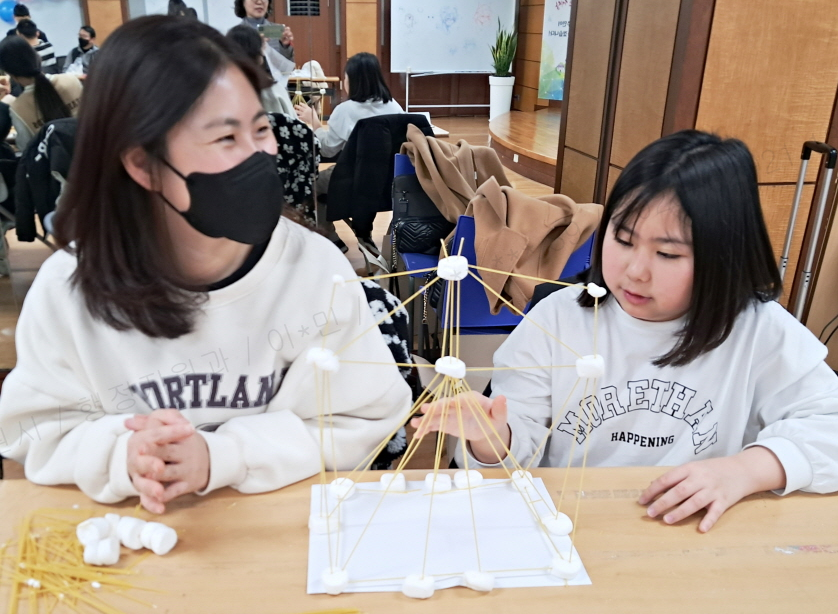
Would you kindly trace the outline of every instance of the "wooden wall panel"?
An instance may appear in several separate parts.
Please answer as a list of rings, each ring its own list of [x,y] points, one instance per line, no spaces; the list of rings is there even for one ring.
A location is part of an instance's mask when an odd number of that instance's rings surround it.
[[[607,185],[606,200],[610,193],[613,186],[621,173],[623,169],[610,164],[609,168]],[[605,205],[604,201],[602,204]]]
[[[101,46],[110,34],[123,23],[124,19],[122,2],[119,0],[88,0],[86,4],[86,11],[88,22],[96,31],[97,35],[96,43]]]
[[[345,35],[346,57],[350,57],[360,52],[368,52],[379,56],[378,39],[379,22],[378,17],[379,12],[376,1],[346,0],[346,18]]]
[[[796,182],[800,149],[805,140],[825,140],[838,81],[838,63],[835,59],[838,46],[838,11],[834,0],[764,0],[760,2],[744,2],[740,0],[717,0],[698,113],[697,127],[742,139],[751,149],[756,159],[760,181],[765,183]],[[811,166],[807,180],[814,180],[817,169]]]
[[[568,196],[577,202],[585,203],[592,202],[594,193],[597,163],[596,159],[587,156],[566,147],[564,152],[562,181],[560,193]]]
[[[610,163],[623,168],[639,150],[661,136],[674,44],[679,12],[679,3],[671,0],[632,0],[628,7],[620,73]]]
[[[764,217],[774,251],[775,259],[778,263],[783,247],[794,195],[795,185],[760,185],[759,191]],[[781,303],[785,306],[787,302],[799,256],[814,189],[814,184],[805,184],[795,227],[788,266],[784,282],[784,291]]]
[[[602,123],[609,55],[615,6],[615,0],[578,0],[577,6],[574,48],[573,72],[563,116],[567,122],[565,142],[567,146],[594,156],[598,155]]]
[[[538,91],[540,72],[540,63],[544,10],[544,0],[533,0],[520,4],[518,17],[518,48],[513,67],[513,74],[516,79],[513,94],[513,108],[525,112],[531,112],[535,110],[538,103]]]

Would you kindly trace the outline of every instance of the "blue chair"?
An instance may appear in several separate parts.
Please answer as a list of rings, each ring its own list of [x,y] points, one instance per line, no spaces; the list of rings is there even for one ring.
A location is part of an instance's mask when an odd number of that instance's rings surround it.
[[[497,315],[491,315],[488,297],[482,284],[469,275],[461,281],[459,326],[462,334],[495,334],[507,332],[516,326],[523,318],[504,306]],[[475,234],[475,225],[474,218],[469,216],[459,216],[450,255],[457,255],[462,241],[462,256],[466,257],[470,265],[476,264],[476,256],[474,244]],[[570,277],[588,268],[592,254],[594,234],[571,255],[560,277]],[[446,320],[447,294],[449,285],[448,283],[440,301],[440,319],[443,324]],[[479,271],[469,270],[479,277]]]

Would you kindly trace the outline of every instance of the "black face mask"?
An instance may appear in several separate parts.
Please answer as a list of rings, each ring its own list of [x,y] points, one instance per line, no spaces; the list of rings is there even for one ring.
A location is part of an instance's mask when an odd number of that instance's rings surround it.
[[[85,47],[91,42],[89,40],[81,38],[78,38],[79,47],[84,51]]]
[[[278,223],[283,206],[283,183],[277,171],[275,156],[259,151],[238,165],[226,171],[218,173],[203,173],[195,172],[186,177],[165,160],[162,161],[185,181],[190,195],[190,208],[184,212],[179,211],[160,193],[165,202],[186,219],[191,226],[204,235],[215,238],[223,237],[242,243],[254,245],[267,241]]]

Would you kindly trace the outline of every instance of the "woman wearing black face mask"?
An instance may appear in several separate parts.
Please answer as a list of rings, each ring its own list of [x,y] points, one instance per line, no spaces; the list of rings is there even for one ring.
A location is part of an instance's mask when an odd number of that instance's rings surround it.
[[[56,236],[63,248],[45,262],[32,286],[17,327],[18,365],[5,381],[0,404],[0,430],[32,420],[38,424],[39,438],[6,436],[0,454],[24,463],[28,479],[41,484],[75,483],[96,501],[115,502],[138,494],[144,507],[159,514],[178,495],[230,486],[249,493],[275,489],[313,474],[320,468],[318,396],[307,353],[310,348],[346,349],[340,359],[391,363],[371,371],[348,364],[331,375],[334,449],[326,463],[351,469],[396,427],[411,401],[409,393],[381,336],[361,334],[375,325],[359,283],[335,289],[334,276],[355,277],[345,258],[324,238],[281,216],[282,188],[274,160],[278,146],[258,96],[265,75],[215,30],[194,20],[151,16],[132,20],[115,31],[99,53],[87,85],[68,188],[57,216]]]

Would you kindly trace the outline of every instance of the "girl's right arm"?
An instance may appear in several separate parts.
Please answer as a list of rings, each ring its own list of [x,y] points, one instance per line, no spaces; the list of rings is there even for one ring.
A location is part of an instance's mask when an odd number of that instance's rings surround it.
[[[106,414],[98,397],[85,385],[86,375],[82,370],[70,324],[74,319],[72,312],[79,307],[66,289],[68,284],[60,263],[66,255],[58,252],[43,265],[26,298],[16,329],[17,365],[4,382],[0,403],[0,454],[24,464],[26,478],[42,485],[75,484],[96,502],[112,503],[138,494],[129,477],[126,464],[128,440],[131,434],[124,424],[127,414]]]

